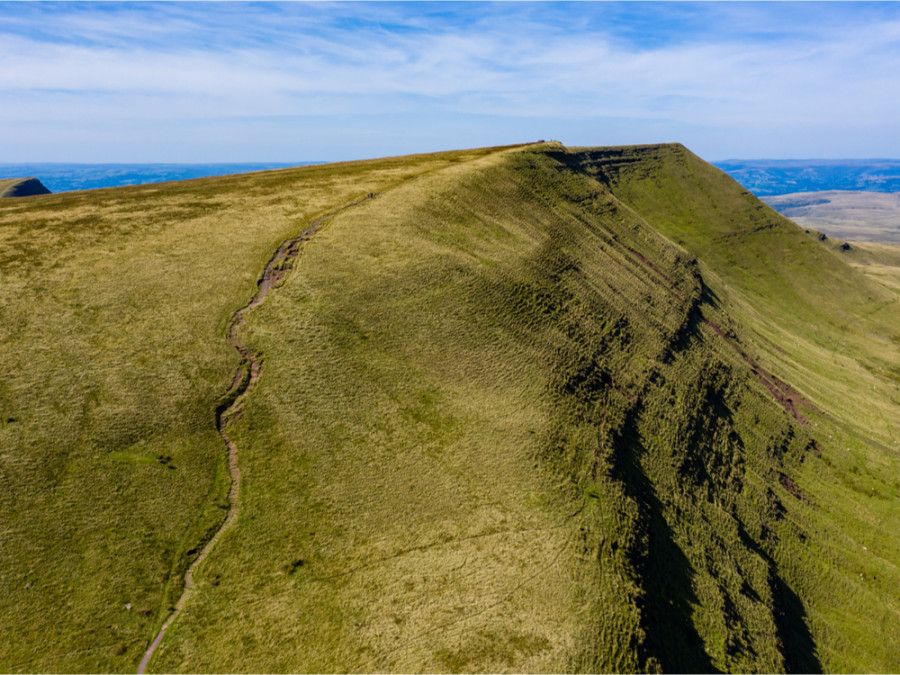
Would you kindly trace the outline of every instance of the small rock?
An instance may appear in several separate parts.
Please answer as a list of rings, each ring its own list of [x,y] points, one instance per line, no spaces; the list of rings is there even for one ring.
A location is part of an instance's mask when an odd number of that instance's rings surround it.
[[[125,604],[125,609],[130,611],[132,608],[132,604],[129,602]]]

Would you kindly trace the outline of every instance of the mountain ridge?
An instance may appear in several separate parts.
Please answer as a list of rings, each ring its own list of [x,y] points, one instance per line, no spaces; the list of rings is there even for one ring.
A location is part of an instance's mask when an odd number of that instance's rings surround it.
[[[247,315],[241,342],[262,356],[262,375],[227,432],[240,450],[242,515],[197,572],[188,611],[169,630],[150,670],[769,671],[892,669],[898,573],[888,563],[898,548],[889,524],[898,487],[896,376],[893,370],[900,329],[891,309],[898,293],[852,267],[827,244],[777,214],[681,145],[566,148],[556,143],[277,171],[270,174],[54,198],[55,224],[35,206],[22,234],[80,237],[78,246],[98,246],[131,266],[112,265],[92,278],[117,280],[100,297],[141,307],[179,290],[167,273],[130,297],[132,283],[111,274],[142,275],[161,269],[190,273],[191,288],[215,288],[223,259],[240,270],[226,275],[233,290],[203,292],[218,309],[175,303],[165,326],[148,333],[178,346],[165,369],[190,374],[182,320],[219,364],[191,374],[165,381],[189,405],[155,407],[181,427],[202,429],[235,360],[214,342],[221,339],[225,308],[243,306],[254,272],[289,235],[350,196],[378,192],[380,197],[336,216],[306,244],[265,303]],[[204,431],[204,455],[147,425],[143,441],[128,431],[144,418],[147,403],[105,410],[103,401],[123,400],[114,382],[95,380],[84,393],[72,390],[86,412],[68,424],[90,442],[85,453],[64,462],[68,472],[90,465],[100,481],[112,454],[129,457],[116,476],[135,485],[183,482],[184,505],[168,509],[169,540],[117,544],[162,552],[150,577],[80,565],[59,576],[71,585],[83,568],[88,576],[145,589],[127,640],[102,630],[86,657],[60,655],[28,668],[132,669],[182,587],[183,571],[200,539],[222,519],[220,504],[228,489],[221,451]],[[104,316],[69,278],[83,263],[52,262],[43,283],[60,284],[55,295],[28,301],[44,316],[41,306],[60,302],[85,323],[66,323],[86,344],[67,346],[75,355],[96,339]],[[29,393],[28,379],[64,376],[28,356],[27,332],[6,331],[12,354],[26,365],[16,391]],[[33,412],[12,410],[12,398],[2,399],[8,438],[33,442],[35,432],[20,429]],[[40,503],[20,513],[13,547],[34,540]],[[110,356],[104,372],[119,372],[123,363],[151,375],[162,371],[153,362]],[[18,617],[43,607],[10,584],[6,590]],[[18,488],[33,469],[2,458],[6,481]],[[149,509],[136,493],[105,508],[127,523],[125,509]],[[34,262],[7,254],[3,269],[31,275]],[[85,517],[72,510],[63,522],[90,533]],[[213,473],[207,497],[188,484]],[[28,588],[40,591],[48,581],[32,569]],[[149,402],[158,386],[152,378],[140,379]],[[3,558],[3,570],[19,569],[22,559]]]

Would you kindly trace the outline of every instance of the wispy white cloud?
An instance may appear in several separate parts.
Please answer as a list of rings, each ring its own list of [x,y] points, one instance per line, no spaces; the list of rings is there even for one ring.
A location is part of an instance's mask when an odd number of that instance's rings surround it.
[[[686,133],[706,144],[697,150],[716,157],[741,154],[811,154],[806,148],[774,147],[768,140],[789,137],[788,131],[802,126],[819,132],[819,155],[829,155],[835,129],[867,128],[866,142],[887,144],[883,153],[861,145],[857,154],[900,154],[897,115],[900,92],[895,78],[900,69],[900,8],[863,5],[667,5],[650,8],[604,3],[597,5],[427,5],[361,4],[312,5],[174,4],[58,5],[27,10],[13,3],[0,21],[0,63],[0,144],[24,149],[23,129],[39,133],[55,126],[54,139],[94,124],[132,125],[150,139],[163,122],[169,135],[196,136],[198,123],[230,128],[234,139],[254,137],[263,119],[270,130],[315,117],[320,138],[328,115],[335,118],[330,133],[340,154],[342,131],[373,116],[402,116],[398,133],[444,140],[460,129],[450,144],[465,144],[473,135],[468,120],[479,118],[486,128],[503,128],[502,120],[524,120],[508,128],[536,128],[572,144],[602,142],[602,120],[614,120],[618,129],[632,119],[633,143],[658,139],[641,135],[668,133],[667,141]],[[591,122],[599,129],[593,138],[566,137],[568,131],[587,128]],[[362,154],[392,153],[373,137]],[[306,146],[298,137],[291,158],[303,158]],[[66,159],[58,156],[15,156],[19,159]],[[48,152],[35,137],[33,148]]]

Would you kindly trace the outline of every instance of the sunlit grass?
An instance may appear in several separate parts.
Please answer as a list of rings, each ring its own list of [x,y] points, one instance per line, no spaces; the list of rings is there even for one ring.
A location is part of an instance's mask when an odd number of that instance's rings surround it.
[[[149,665],[159,671],[376,671],[897,670],[900,638],[897,518],[900,409],[896,369],[900,330],[891,250],[873,247],[845,252],[784,220],[716,170],[676,146],[571,151],[551,144],[382,160],[38,198],[0,206],[0,326],[7,378],[0,382],[0,475],[3,524],[0,668],[7,670],[132,670],[177,593],[192,551],[224,517],[224,447],[214,431],[213,411],[239,360],[223,338],[230,315],[250,297],[263,264],[278,244],[318,217],[371,192],[379,196],[330,219],[304,247],[285,282],[247,316],[246,341],[261,354],[264,373],[228,431],[239,447],[242,481],[240,518],[197,572],[197,591]],[[777,401],[771,389],[775,376],[790,386],[802,423]]]
[[[314,167],[174,183],[0,201],[0,332],[4,377],[0,383],[0,503],[2,513],[0,667],[5,670],[133,670],[152,632],[181,590],[181,575],[198,543],[225,515],[224,447],[213,426],[213,410],[230,383],[239,358],[223,339],[230,314],[249,299],[263,264],[280,241],[303,230],[308,221],[373,191],[380,191],[420,173],[477,156],[490,150]]]

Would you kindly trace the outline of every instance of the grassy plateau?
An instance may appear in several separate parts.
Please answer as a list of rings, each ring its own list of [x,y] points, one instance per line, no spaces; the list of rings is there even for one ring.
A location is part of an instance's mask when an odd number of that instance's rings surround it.
[[[0,672],[133,671],[183,591],[185,571],[227,517],[231,479],[216,419],[242,358],[227,340],[234,313],[247,303],[276,247],[317,223],[317,232],[287,260],[265,302],[245,313],[240,339],[258,358],[261,374],[226,427],[238,450],[241,477],[238,515],[194,573],[196,588],[149,661],[150,672],[898,671],[900,665],[900,253],[897,247],[824,240],[789,221],[680,145],[580,148],[542,143],[317,166],[180,182],[2,200],[0,212],[0,533]]]

